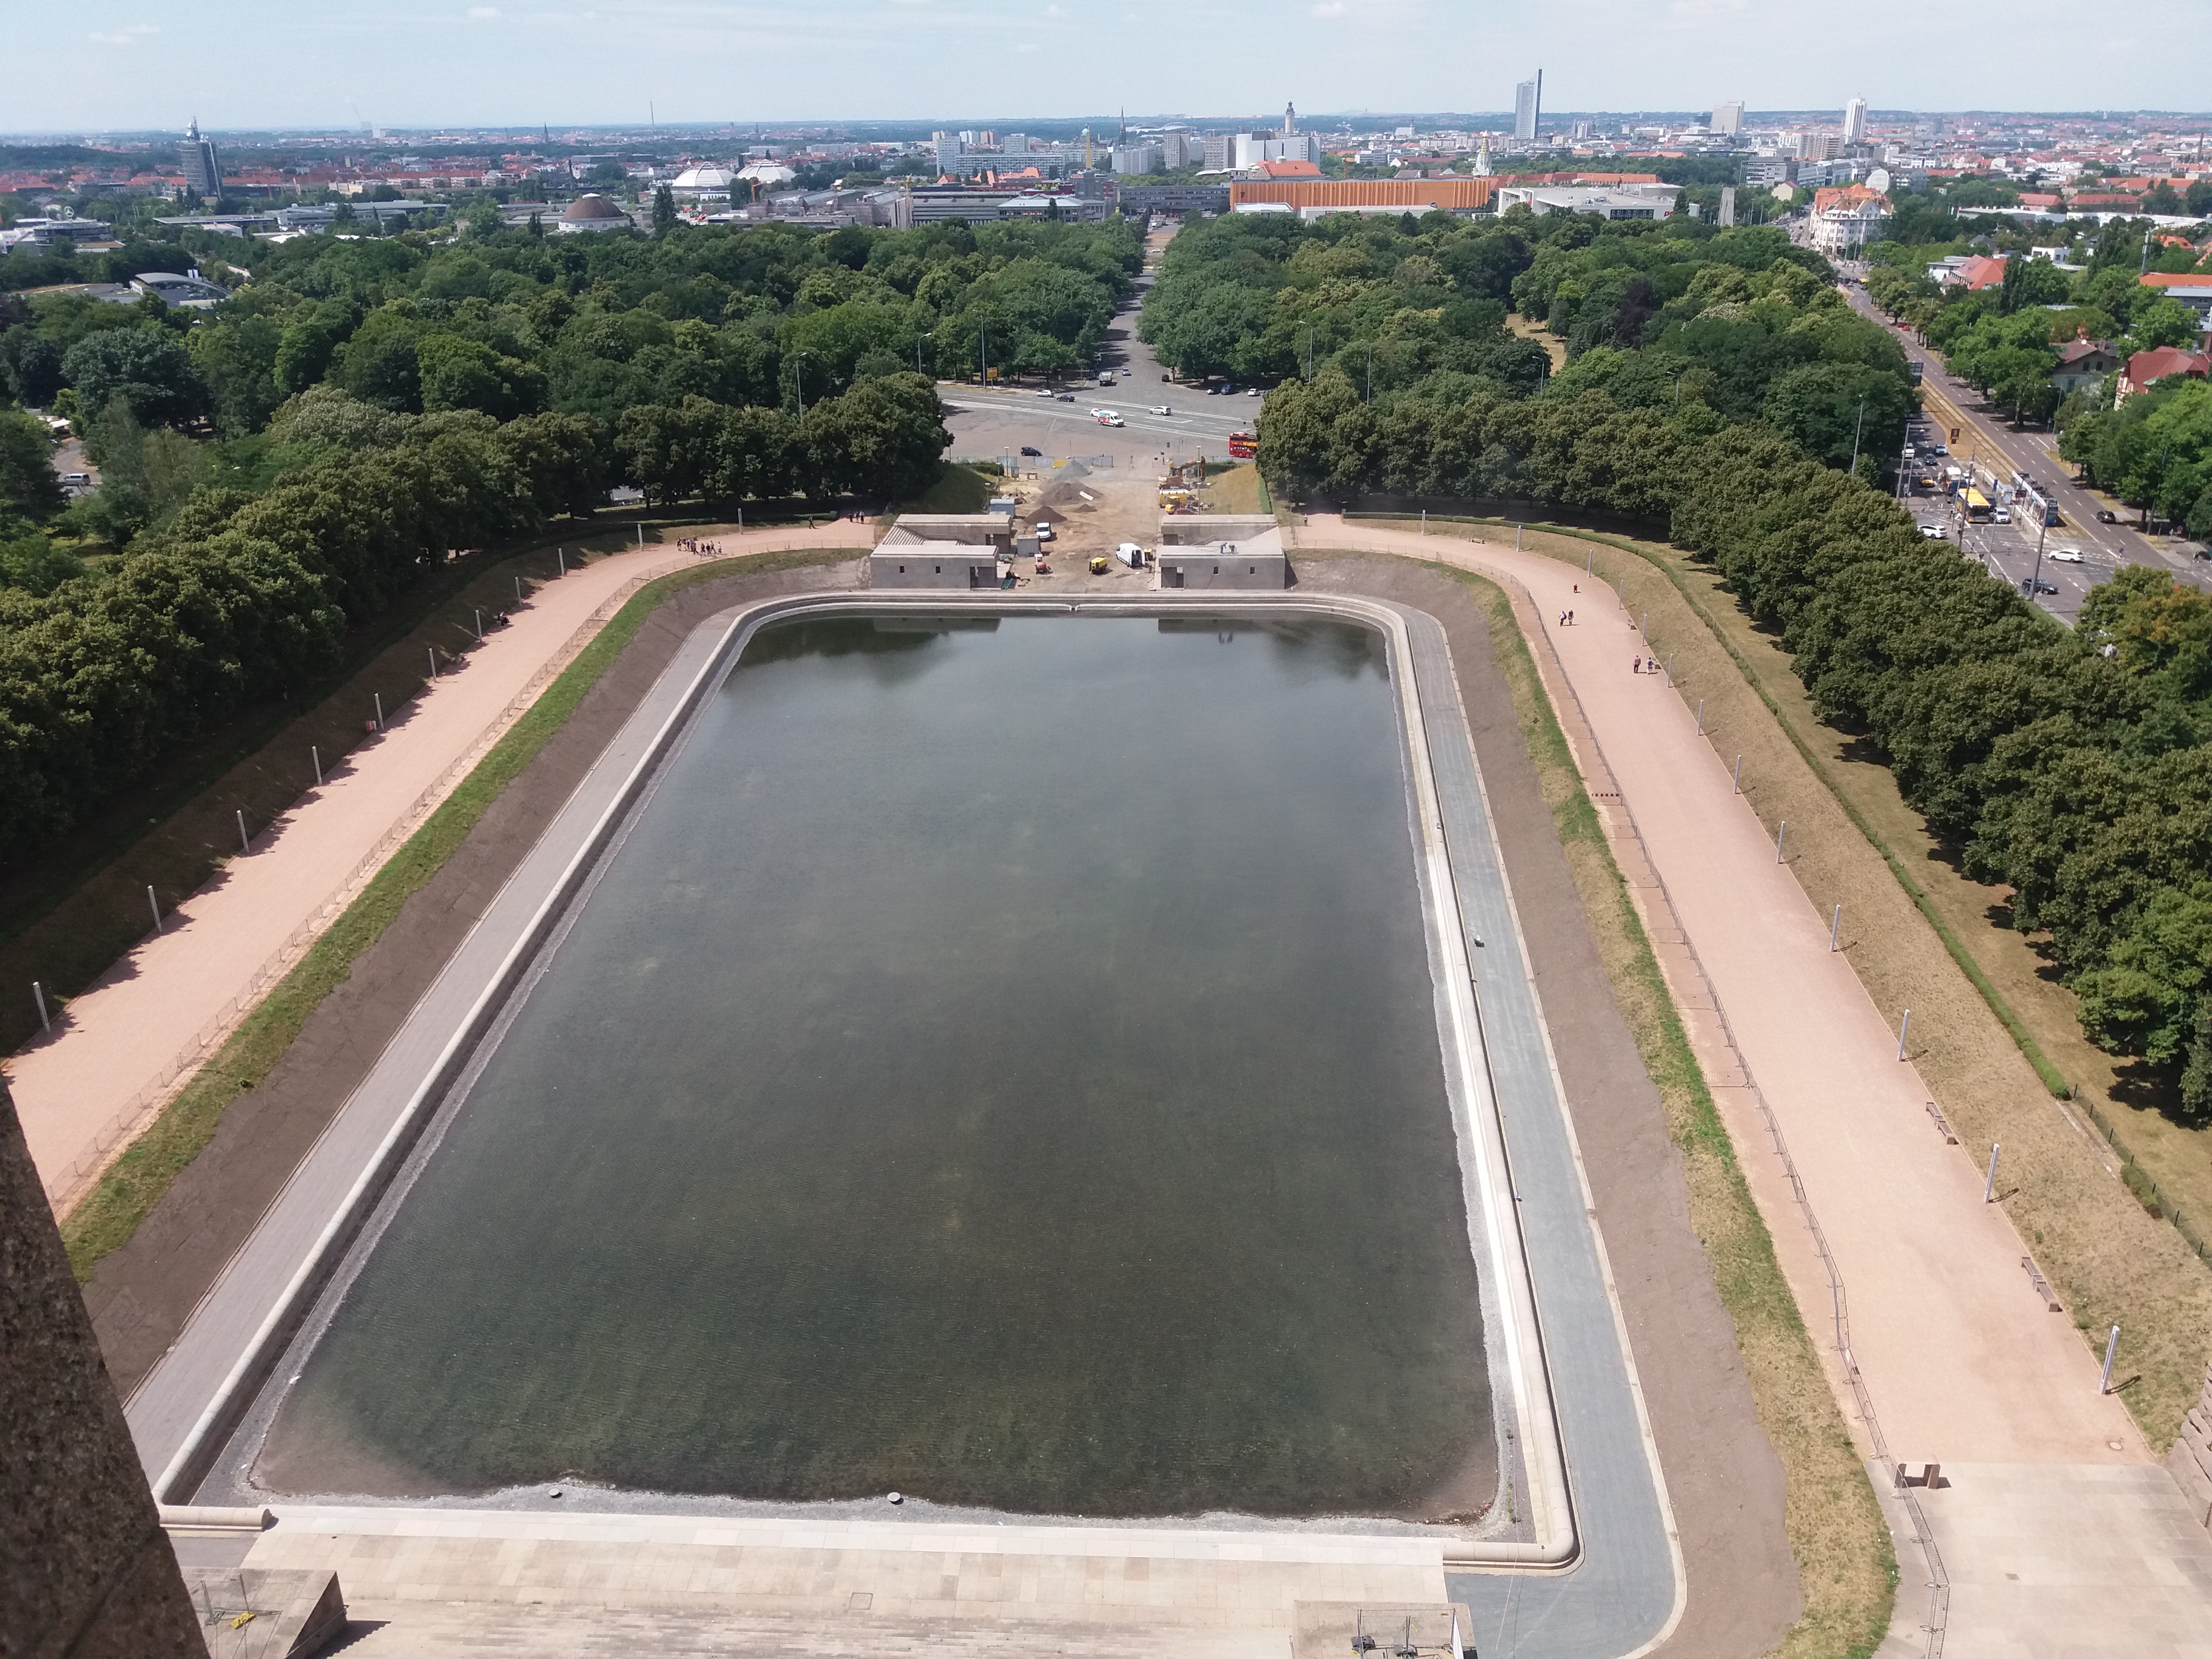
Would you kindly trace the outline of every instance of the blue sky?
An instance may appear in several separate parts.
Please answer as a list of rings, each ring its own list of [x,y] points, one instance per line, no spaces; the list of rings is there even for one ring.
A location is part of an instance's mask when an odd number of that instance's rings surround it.
[[[574,5],[486,3],[301,4],[299,0],[102,1],[97,8],[0,0],[0,28],[15,69],[0,97],[0,131],[77,132],[155,127],[342,126],[358,118],[392,126],[644,122],[649,101],[663,122],[1071,117],[1103,112],[1222,113],[1278,110],[1287,97],[1305,111],[1510,108],[1514,82],[1543,64],[1548,109],[1694,108],[1738,97],[1754,108],[1836,107],[1855,94],[1878,108],[2208,108],[2206,0],[1955,0],[1933,11],[1917,0],[1540,0],[1510,5],[1428,0],[594,0]]]

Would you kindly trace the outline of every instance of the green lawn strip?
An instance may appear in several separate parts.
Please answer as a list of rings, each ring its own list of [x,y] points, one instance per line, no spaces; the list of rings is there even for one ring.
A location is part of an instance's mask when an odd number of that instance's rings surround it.
[[[1601,938],[1601,950],[1646,1069],[1665,1101],[1671,1135],[1683,1158],[1692,1222],[1711,1264],[1720,1299],[1735,1326],[1759,1421],[1785,1472],[1785,1526],[1806,1595],[1806,1609],[1778,1651],[1801,1659],[1864,1659],[1887,1634],[1898,1573],[1889,1534],[1705,1080],[1506,595],[1494,583],[1453,567],[1430,567],[1471,587],[1489,616],[1493,650],[1509,684],[1560,837]]]
[[[852,550],[805,550],[708,562],[658,579],[635,593],[374,877],[355,900],[61,1224],[77,1279],[83,1283],[101,1258],[127,1243],[180,1173],[210,1140],[229,1102],[271,1072],[322,1000],[349,976],[353,962],[380,937],[408,898],[428,883],[509,783],[532,761],[635,635],[649,614],[674,593],[720,576],[764,573],[855,557]]]

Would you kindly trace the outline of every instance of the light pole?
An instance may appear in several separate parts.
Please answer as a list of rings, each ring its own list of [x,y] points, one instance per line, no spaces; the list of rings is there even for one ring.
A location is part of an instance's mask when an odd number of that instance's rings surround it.
[[[923,373],[921,362],[921,343],[925,340],[934,339],[933,331],[919,334],[916,338],[915,346],[916,371],[919,375]]]
[[[1863,392],[1859,404],[1856,421],[1855,424],[1854,444],[1850,471],[1851,476],[1856,476],[1856,463],[1859,453],[1861,436],[1863,433],[1864,408],[1866,398]]]
[[[804,357],[810,354],[803,349],[794,353],[793,362],[795,397],[797,401],[798,420],[802,425],[804,419],[803,374],[801,366]]]

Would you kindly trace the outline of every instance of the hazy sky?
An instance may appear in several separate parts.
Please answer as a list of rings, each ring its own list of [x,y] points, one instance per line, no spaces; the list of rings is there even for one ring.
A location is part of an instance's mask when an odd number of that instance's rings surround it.
[[[643,122],[650,100],[662,122],[936,118],[968,121],[1101,112],[1261,112],[1293,99],[1303,111],[1509,109],[1516,82],[1543,65],[1547,110],[1695,108],[1739,97],[1753,108],[1835,107],[1857,94],[1878,109],[2208,108],[2206,0],[1954,0],[1934,14],[1919,0],[1519,0],[1511,5],[1474,0],[599,0],[571,8],[515,3],[302,3],[301,0],[102,1],[97,7],[0,0],[0,31],[15,68],[0,93],[0,131],[75,132],[204,124],[218,129],[375,122],[391,126]]]

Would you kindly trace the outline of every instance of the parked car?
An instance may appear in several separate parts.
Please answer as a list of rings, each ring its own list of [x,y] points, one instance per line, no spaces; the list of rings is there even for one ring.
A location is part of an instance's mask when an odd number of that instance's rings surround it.
[[[1246,395],[1249,398],[1258,398],[1262,395],[1259,388],[1251,388],[1247,391]]]
[[[1948,533],[1944,526],[1933,525],[1922,525],[1920,532],[1923,538],[1934,540],[1948,540]]]
[[[61,483],[66,487],[89,487],[91,482],[89,474],[82,471],[61,474]]]
[[[2107,525],[2116,525],[2118,521],[2117,516],[2111,509],[2099,509],[2094,515],[2098,523]]]
[[[2081,550],[2070,548],[2061,548],[2051,550],[2049,556],[2053,562],[2061,563],[2081,564],[2085,562],[2084,555]]]
[[[1024,457],[1041,457],[1042,452],[1038,447],[1029,446],[1022,446],[1018,453]]]
[[[1054,532],[1050,523],[1044,520],[1036,520],[1034,526],[1034,535],[1040,543],[1051,542],[1054,538]]]

